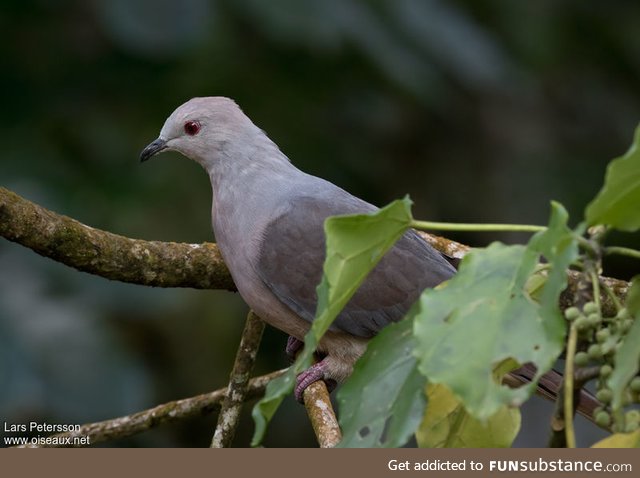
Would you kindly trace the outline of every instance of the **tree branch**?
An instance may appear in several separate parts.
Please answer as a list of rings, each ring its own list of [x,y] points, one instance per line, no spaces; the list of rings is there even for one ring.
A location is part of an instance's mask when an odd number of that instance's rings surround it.
[[[334,410],[331,403],[328,390],[324,381],[317,381],[308,386],[303,393],[303,398],[305,407],[319,444],[321,448],[333,448],[341,441],[342,436]]]
[[[27,448],[60,447],[86,446],[114,439],[127,437],[150,429],[165,423],[173,422],[190,417],[205,415],[217,409],[227,394],[227,387],[193,397],[169,402],[134,414],[99,422],[82,425],[79,431],[68,432],[54,435],[48,438],[55,438],[55,444],[30,444],[20,447]],[[286,368],[272,373],[251,379],[247,387],[246,399],[251,399],[263,395],[266,387],[270,381],[284,373]],[[81,445],[73,445],[74,438],[79,438],[88,437],[88,443]],[[63,443],[65,438],[70,439],[71,443]]]
[[[211,448],[217,448],[230,447],[234,437],[239,421],[241,408],[245,400],[249,378],[252,370],[265,326],[264,322],[251,310],[247,317],[241,340],[238,349],[224,400],[222,404],[213,438],[211,444]]]
[[[216,245],[208,243],[198,244],[170,243],[132,239],[90,227],[68,217],[57,214],[27,200],[0,186],[0,236],[29,248],[41,255],[82,271],[101,276],[108,279],[157,287],[189,287],[199,289],[218,289],[235,290],[235,285]]]

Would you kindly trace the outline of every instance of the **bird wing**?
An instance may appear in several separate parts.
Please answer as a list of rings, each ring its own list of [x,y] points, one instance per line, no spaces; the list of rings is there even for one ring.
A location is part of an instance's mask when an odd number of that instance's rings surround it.
[[[332,191],[317,193],[308,193],[289,200],[283,209],[264,229],[256,268],[259,276],[276,297],[301,317],[310,322],[314,319],[317,301],[316,288],[321,279],[325,252],[324,221],[328,216],[371,212],[378,209],[332,184]],[[453,275],[456,271],[443,257],[411,229],[403,236],[375,267],[333,323],[331,327],[359,337],[371,337],[387,324],[401,320],[423,290],[427,287],[433,287]]]

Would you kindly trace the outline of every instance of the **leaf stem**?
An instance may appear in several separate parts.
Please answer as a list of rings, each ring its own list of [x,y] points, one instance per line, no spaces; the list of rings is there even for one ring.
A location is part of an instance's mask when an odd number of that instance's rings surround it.
[[[625,247],[615,246],[610,246],[605,248],[605,254],[609,255],[612,254],[616,254],[623,255],[637,259],[640,259],[640,251],[633,249]]]
[[[610,287],[605,283],[602,283],[603,287],[607,295],[612,302],[615,308],[617,314],[623,307],[621,302]]]
[[[575,438],[574,423],[573,401],[574,393],[574,361],[577,345],[577,329],[573,323],[570,329],[566,355],[564,379],[564,399],[563,403],[564,407],[565,434],[566,440],[566,446],[569,448],[575,448],[576,444]]]
[[[599,310],[601,309],[600,290],[600,284],[599,279],[596,273],[592,270],[590,270],[590,276],[592,284],[593,295],[593,299]]]
[[[575,233],[574,232],[574,237],[578,242],[581,247],[587,251],[592,255],[594,255],[597,253],[597,249],[592,242],[579,234]]]
[[[545,226],[509,224],[459,223],[437,222],[412,220],[410,226],[417,229],[426,230],[463,231],[484,232],[537,232],[544,231],[548,228]]]

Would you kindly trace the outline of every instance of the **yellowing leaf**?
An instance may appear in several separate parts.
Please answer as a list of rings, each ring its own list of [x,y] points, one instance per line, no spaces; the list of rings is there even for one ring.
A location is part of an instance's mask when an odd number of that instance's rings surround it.
[[[640,428],[634,432],[630,433],[620,433],[614,434],[598,442],[591,447],[594,448],[640,448]]]
[[[452,448],[509,447],[517,435],[521,422],[519,409],[503,406],[483,423],[468,414],[461,403],[447,387],[442,385],[427,385],[426,390],[428,405],[423,420],[416,434],[419,447],[440,448]]]

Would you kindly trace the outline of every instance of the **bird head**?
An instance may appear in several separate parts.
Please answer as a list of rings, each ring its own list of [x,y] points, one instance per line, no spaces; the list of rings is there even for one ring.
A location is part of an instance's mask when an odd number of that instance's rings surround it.
[[[211,166],[210,162],[214,160],[217,152],[224,148],[226,144],[231,143],[248,130],[256,128],[253,124],[242,112],[233,100],[223,97],[201,97],[191,99],[176,109],[166,120],[158,138],[145,147],[140,155],[140,159],[143,163],[160,152],[171,150],[176,151],[197,162],[207,169]]]

